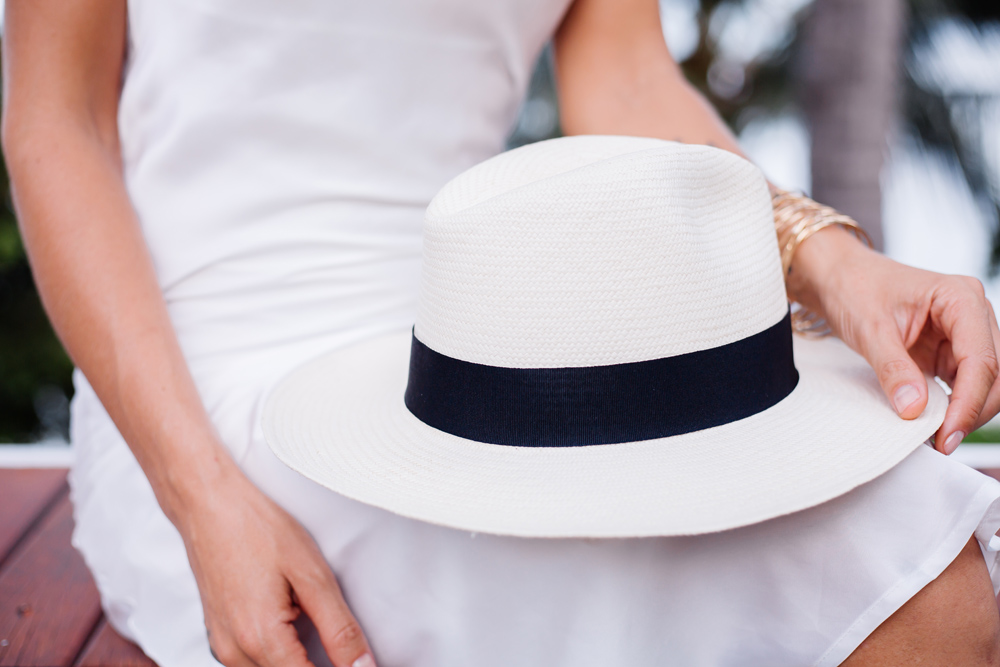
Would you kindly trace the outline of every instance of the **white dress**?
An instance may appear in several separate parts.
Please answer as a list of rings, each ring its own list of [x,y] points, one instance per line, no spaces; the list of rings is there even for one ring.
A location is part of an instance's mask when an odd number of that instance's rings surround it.
[[[332,566],[383,667],[447,667],[660,665],[766,667],[838,664],[878,625],[951,562],[974,532],[980,540],[996,586],[1000,579],[990,539],[1000,525],[1000,484],[923,446],[888,474],[822,506],[742,529],[698,537],[612,540],[537,540],[474,535],[413,521],[345,499],[302,478],[276,461],[262,439],[258,414],[269,387],[296,364],[330,349],[413,324],[422,210],[444,181],[502,149],[535,58],[565,12],[568,0],[136,0],[129,3],[130,46],[119,120],[127,185],[146,236],[174,326],[205,405],[222,439],[249,478],[308,527]],[[74,541],[94,573],[108,618],[163,667],[212,666],[196,585],[179,535],[163,515],[142,472],[85,379],[77,373],[71,435],[78,456],[70,477],[77,524]]]

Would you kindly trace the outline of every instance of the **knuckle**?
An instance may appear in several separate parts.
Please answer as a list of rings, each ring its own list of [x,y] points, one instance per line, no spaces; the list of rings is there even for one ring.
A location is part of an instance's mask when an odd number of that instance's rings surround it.
[[[350,647],[355,645],[362,641],[363,635],[360,627],[356,620],[350,619],[334,634],[333,642],[336,646],[344,648]]]
[[[265,651],[267,660],[271,663],[277,665],[281,665],[300,664],[307,659],[307,652],[303,645],[297,641],[289,642],[269,644]]]
[[[979,417],[979,412],[971,408],[961,410],[962,420],[960,423],[963,427],[960,429],[965,433],[971,432]]]
[[[994,345],[990,344],[981,347],[977,354],[971,356],[966,359],[977,365],[989,375],[989,382],[991,386],[1000,374],[1000,359]]]
[[[1000,361],[998,361],[997,355],[995,350],[988,350],[984,355],[983,362],[992,379],[991,384],[1000,374]]]
[[[960,406],[957,408],[956,413],[962,424],[968,425],[973,424],[977,421],[980,415],[980,411],[973,405],[967,402],[962,402]],[[968,427],[966,425],[966,431],[968,431]]]
[[[255,661],[263,655],[264,646],[258,634],[248,628],[244,627],[237,631],[236,636],[236,642],[239,648],[248,656]]]
[[[961,276],[962,280],[966,287],[973,292],[976,297],[981,298],[985,298],[985,290],[983,284],[979,279],[969,276]]]
[[[218,640],[213,639],[210,643],[210,651],[217,661],[228,667],[238,664],[240,652],[232,641]]]
[[[906,361],[899,359],[893,359],[882,364],[879,371],[879,379],[884,383],[910,371],[910,366]]]
[[[308,584],[317,587],[324,587],[329,584],[331,577],[331,573],[328,567],[324,561],[322,564],[312,563],[302,569],[302,575]]]

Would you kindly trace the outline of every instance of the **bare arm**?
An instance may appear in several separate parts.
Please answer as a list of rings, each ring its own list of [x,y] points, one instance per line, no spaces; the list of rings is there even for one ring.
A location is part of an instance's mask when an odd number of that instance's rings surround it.
[[[568,134],[618,134],[654,137],[694,144],[706,144],[743,155],[736,139],[703,96],[689,84],[669,52],[663,36],[658,5],[654,0],[576,0],[556,34],[557,79],[563,129]]]
[[[964,436],[1000,411],[997,352],[1000,336],[995,316],[979,282],[962,276],[944,276],[901,265],[867,249],[841,229],[828,228],[807,239],[797,250],[786,284],[793,299],[824,315],[835,332],[872,364],[886,394],[901,416],[912,420],[927,406],[927,386],[922,372],[943,377],[954,389],[947,415],[936,436],[937,449],[950,454]],[[576,0],[556,34],[557,77],[563,127],[568,134],[617,134],[647,136],[714,146],[740,154],[738,143],[706,100],[688,83],[664,44],[657,0]]]
[[[55,3],[11,1],[6,9],[3,140],[21,230],[43,302],[57,332],[76,365],[83,370],[147,474],[163,508],[176,523],[190,499],[185,496],[198,484],[184,481],[199,477],[203,486],[223,472],[228,457],[215,438],[175,338],[146,247],[122,181],[116,120],[125,37],[125,7],[123,2]]]
[[[177,342],[142,233],[123,183],[117,128],[117,113],[126,36],[125,0],[9,0],[6,5],[3,51],[4,106],[1,132],[22,234],[45,307],[70,356],[87,377],[145,472],[164,511],[181,533],[198,582],[213,648],[227,665],[306,665],[305,653],[290,624],[297,612],[290,591],[313,619],[336,666],[347,667],[369,650],[325,562],[305,530],[247,481],[215,435]]]

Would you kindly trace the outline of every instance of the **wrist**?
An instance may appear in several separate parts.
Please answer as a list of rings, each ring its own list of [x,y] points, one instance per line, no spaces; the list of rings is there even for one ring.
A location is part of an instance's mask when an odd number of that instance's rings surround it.
[[[831,286],[841,268],[850,263],[861,254],[873,252],[864,243],[851,233],[839,226],[830,226],[815,233],[800,244],[793,257],[787,274],[785,278],[787,291],[790,298],[808,308],[822,312],[823,296],[830,293]]]
[[[219,494],[225,495],[232,486],[246,480],[224,446],[213,435],[195,440],[185,440],[182,446],[166,457],[157,474],[149,476],[159,504],[170,521],[183,533],[193,514],[212,503],[213,498]]]

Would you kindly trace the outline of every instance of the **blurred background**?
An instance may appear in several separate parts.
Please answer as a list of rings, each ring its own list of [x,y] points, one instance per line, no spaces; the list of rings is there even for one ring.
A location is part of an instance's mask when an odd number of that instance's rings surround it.
[[[888,255],[901,261],[936,271],[974,275],[982,280],[993,303],[1000,292],[1000,4],[997,0],[661,0],[662,27],[669,47],[692,83],[706,94],[740,138],[745,150],[777,185],[802,191],[855,217]],[[36,294],[14,220],[5,168],[0,164],[3,201],[0,210],[0,443],[58,441],[67,438],[71,364],[50,329]],[[511,147],[559,135],[558,110],[553,84],[551,51],[542,54],[510,140]],[[1000,432],[978,434],[980,439],[1000,442]]]

